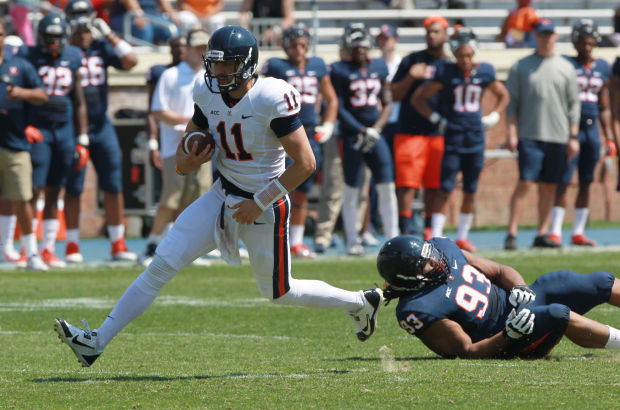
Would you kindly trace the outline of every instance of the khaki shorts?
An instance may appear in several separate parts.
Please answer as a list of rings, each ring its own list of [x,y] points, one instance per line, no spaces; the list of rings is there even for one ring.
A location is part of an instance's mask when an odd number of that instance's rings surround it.
[[[31,200],[33,196],[32,179],[32,165],[30,153],[27,151],[12,151],[4,148],[0,148],[0,198],[5,200],[20,201],[27,201]]]
[[[176,161],[174,156],[162,159],[163,166],[162,173],[163,184],[161,197],[159,204],[168,208],[176,210],[182,210],[210,189],[212,182],[212,178],[211,163],[205,163],[197,170],[186,176],[181,176],[176,173]]]

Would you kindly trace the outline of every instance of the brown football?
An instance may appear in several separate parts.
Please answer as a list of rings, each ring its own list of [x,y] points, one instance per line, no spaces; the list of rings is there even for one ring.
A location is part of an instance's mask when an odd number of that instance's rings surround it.
[[[194,144],[197,144],[197,153],[199,153],[205,149],[209,145],[215,148],[215,141],[213,137],[210,133],[199,130],[193,130],[185,133],[182,138],[182,148],[184,153],[188,155],[191,151]]]

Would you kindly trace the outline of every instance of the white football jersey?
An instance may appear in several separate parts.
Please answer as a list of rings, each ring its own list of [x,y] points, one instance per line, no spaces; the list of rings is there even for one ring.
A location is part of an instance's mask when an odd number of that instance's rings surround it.
[[[218,148],[214,159],[217,169],[228,180],[243,190],[254,193],[262,189],[269,181],[280,176],[285,170],[285,152],[270,124],[273,119],[298,114],[300,110],[300,96],[297,90],[285,81],[273,78],[257,78],[253,86],[235,106],[229,108],[223,100],[221,95],[212,93],[202,79],[196,81],[193,92],[193,100],[208,120],[209,130],[214,137]]]

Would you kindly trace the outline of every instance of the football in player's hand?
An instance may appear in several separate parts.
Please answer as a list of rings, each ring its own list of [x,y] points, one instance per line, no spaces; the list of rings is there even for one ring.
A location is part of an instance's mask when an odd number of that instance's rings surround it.
[[[199,130],[192,130],[185,133],[182,138],[182,146],[183,152],[187,155],[189,155],[191,151],[194,144],[197,144],[197,148],[196,153],[200,153],[209,146],[215,147],[215,142],[214,138],[210,133]]]

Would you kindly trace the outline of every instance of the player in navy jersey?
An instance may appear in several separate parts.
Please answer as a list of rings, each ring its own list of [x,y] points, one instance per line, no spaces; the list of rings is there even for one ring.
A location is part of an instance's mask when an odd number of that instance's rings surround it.
[[[573,57],[565,56],[574,66],[577,74],[577,81],[580,87],[581,115],[579,131],[580,150],[578,155],[571,160],[556,191],[555,204],[552,210],[550,239],[559,245],[562,243],[562,222],[564,217],[567,200],[566,195],[566,188],[570,183],[576,167],[578,168],[579,182],[579,188],[575,203],[575,209],[571,242],[576,245],[593,246],[597,243],[585,235],[584,230],[589,215],[589,188],[594,179],[594,170],[600,156],[601,146],[599,131],[599,122],[608,149],[614,149],[613,136],[611,129],[611,116],[608,80],[610,76],[610,69],[607,62],[592,55],[593,50],[601,39],[597,26],[591,19],[582,19],[574,24],[571,37],[574,46],[577,51],[577,56]]]
[[[596,306],[605,303],[620,307],[620,280],[610,273],[601,271],[590,274],[580,274],[565,270],[543,274],[532,284],[527,286],[518,271],[511,267],[463,251],[452,241],[446,238],[434,238],[425,242],[413,236],[399,236],[385,243],[377,256],[377,267],[381,276],[385,279],[384,294],[387,304],[392,299],[399,298],[396,313],[399,325],[407,332],[419,338],[429,349],[446,358],[512,358],[535,359],[547,356],[564,335],[579,346],[590,348],[620,349],[620,330],[582,316]]]
[[[115,260],[136,260],[136,255],[128,250],[125,243],[124,226],[121,151],[115,130],[107,114],[109,89],[106,69],[111,66],[120,70],[129,70],[137,64],[137,58],[130,45],[113,33],[104,20],[95,17],[95,11],[89,0],[73,0],[66,4],[65,11],[71,32],[70,43],[80,48],[82,55],[82,64],[80,68],[81,82],[86,102],[88,119],[88,141],[78,141],[78,150],[83,151],[80,161],[71,171],[67,184],[65,202],[67,229],[66,262],[80,263],[84,260],[79,249],[80,198],[83,188],[88,156],[92,161],[98,177],[98,186],[103,192],[103,206],[105,211],[107,228],[111,247],[111,257]],[[93,31],[100,35],[101,39],[94,39]]]
[[[433,76],[436,63],[445,59],[444,46],[447,36],[448,21],[440,16],[430,16],[424,20],[427,49],[414,52],[403,58],[390,85],[394,101],[401,101],[401,105],[394,143],[395,182],[398,200],[400,230],[404,233],[416,233],[413,217],[412,208],[416,193],[423,187],[424,191],[425,224],[424,236],[430,239],[432,206],[440,186],[440,168],[444,145],[443,137],[438,125],[430,122],[413,108],[409,101],[416,89],[425,81]],[[439,108],[439,94],[428,103],[435,109]]]
[[[35,191],[34,200],[38,198],[40,192],[45,186],[45,206],[43,212],[43,249],[41,253],[43,260],[52,267],[63,267],[67,264],[55,255],[55,241],[59,227],[57,202],[60,189],[65,186],[70,172],[75,165],[76,141],[88,141],[88,129],[86,109],[79,70],[82,64],[81,49],[67,44],[68,31],[65,19],[57,14],[49,13],[39,22],[36,46],[21,49],[26,58],[35,66],[49,96],[49,101],[31,113],[30,124],[40,130],[43,135],[43,141],[33,145],[31,154],[33,165],[33,183]]]
[[[368,52],[371,47],[371,38],[366,29],[350,33],[344,40],[351,61],[340,61],[333,64],[331,70],[331,79],[339,99],[338,104],[339,133],[343,142],[343,167],[345,183],[343,195],[342,215],[346,239],[347,254],[360,255],[364,253],[358,233],[357,226],[358,203],[364,168],[359,165],[363,162],[371,169],[379,197],[379,210],[383,225],[384,235],[389,238],[398,234],[397,217],[397,208],[393,175],[393,164],[387,143],[381,135],[381,131],[389,119],[391,108],[391,94],[385,84],[388,73],[387,66],[384,59],[368,59]]]
[[[262,75],[283,79],[299,91],[301,98],[300,120],[306,131],[319,170],[321,162],[321,153],[319,145],[331,138],[338,110],[338,101],[328,73],[326,64],[321,57],[306,57],[310,44],[310,33],[306,25],[298,22],[283,32],[282,43],[283,48],[287,55],[287,59],[271,58],[263,65]],[[316,172],[300,185],[292,194],[292,204],[290,234],[290,240],[291,254],[296,257],[313,259],[317,256],[303,243],[303,239],[308,203],[307,196],[314,182],[316,176]],[[322,123],[317,112],[317,104],[323,100],[326,104]]]
[[[434,123],[442,124],[441,128],[445,128],[444,137],[444,151],[441,166],[441,188],[433,206],[432,237],[443,237],[443,229],[446,218],[448,198],[454,188],[457,173],[461,171],[463,178],[463,200],[460,211],[457,244],[461,248],[472,252],[476,250],[475,246],[468,241],[467,237],[473,218],[475,198],[479,176],[484,164],[485,134],[484,130],[495,125],[500,118],[499,113],[507,107],[510,97],[504,85],[496,79],[494,67],[487,63],[474,63],[474,57],[477,50],[477,42],[474,34],[468,27],[457,30],[450,42],[452,51],[456,58],[456,63],[439,63],[432,79],[417,89],[411,99],[411,103],[418,112]],[[494,107],[488,115],[482,116],[482,98],[486,89],[496,96]],[[437,111],[432,108],[427,101],[440,94],[443,106]]]
[[[615,147],[611,144],[609,144],[609,148],[608,155],[611,156],[618,155],[618,166],[620,170],[620,156],[618,153],[618,148],[620,148],[620,74],[620,57],[617,56],[612,67],[612,74],[610,84],[612,101],[611,99],[611,104],[613,115],[613,125],[612,130],[615,137]],[[620,173],[618,173],[617,191],[620,191]]]
[[[46,102],[49,98],[43,89],[43,85],[32,64],[21,58],[6,54],[4,21],[0,17],[0,199],[10,211],[15,210],[21,231],[21,240],[24,251],[24,261],[19,261],[19,253],[13,262],[23,262],[27,270],[38,270],[45,271],[49,269],[38,254],[36,237],[32,230],[33,209],[31,204],[32,194],[32,165],[30,156],[31,144],[27,136],[31,134],[28,127],[29,111],[35,109],[32,105]],[[14,235],[14,231],[8,234],[3,226],[0,233],[4,245],[8,242],[4,235]],[[4,254],[8,249],[3,248]]]

